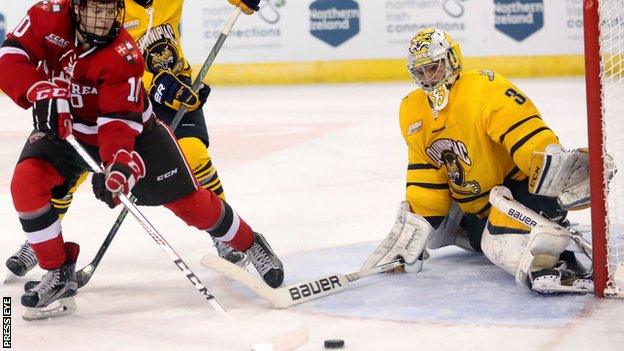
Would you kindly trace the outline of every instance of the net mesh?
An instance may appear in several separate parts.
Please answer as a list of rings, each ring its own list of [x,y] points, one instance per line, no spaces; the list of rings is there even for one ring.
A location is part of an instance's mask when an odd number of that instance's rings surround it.
[[[601,70],[601,81],[603,86],[602,99],[603,128],[605,147],[604,151],[613,157],[615,167],[620,169],[611,180],[607,196],[607,243],[608,247],[607,258],[609,273],[609,283],[614,284],[616,271],[624,268],[624,225],[624,0],[603,0],[599,2]],[[605,170],[611,167],[605,164]],[[624,285],[617,288],[624,289]]]

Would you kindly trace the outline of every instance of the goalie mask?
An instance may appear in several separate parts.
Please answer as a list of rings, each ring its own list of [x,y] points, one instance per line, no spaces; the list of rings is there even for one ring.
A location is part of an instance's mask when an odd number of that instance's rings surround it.
[[[435,110],[442,110],[448,104],[448,99],[449,91],[458,76],[462,66],[462,57],[459,44],[452,39],[447,33],[435,28],[431,27],[420,30],[411,40],[408,50],[408,62],[407,67],[411,76],[417,85],[423,89],[427,94],[432,105]]]
[[[104,45],[114,40],[123,26],[125,11],[124,0],[73,0],[73,15],[76,29],[80,34],[86,43],[95,46]]]

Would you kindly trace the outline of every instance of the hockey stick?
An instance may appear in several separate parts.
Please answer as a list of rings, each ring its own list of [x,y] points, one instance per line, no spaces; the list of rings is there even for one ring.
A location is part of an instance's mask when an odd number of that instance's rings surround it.
[[[381,273],[385,273],[403,265],[402,260],[395,260],[370,269],[346,274],[337,273],[324,276],[315,279],[294,284],[281,288],[273,289],[260,280],[256,278],[247,271],[232,263],[211,254],[207,254],[203,258],[201,262],[204,266],[221,274],[246,286],[258,295],[266,300],[275,308],[282,309],[323,297],[343,290],[347,288],[354,282],[362,278]]]
[[[78,284],[79,288],[88,283],[120,227],[128,213],[128,209],[124,207],[117,218],[93,260],[86,266],[76,272]],[[208,72],[214,61],[224,42],[241,12],[240,7],[236,7],[227,21],[218,39],[204,63],[192,85],[193,91],[197,92],[202,84],[203,80]],[[170,126],[171,130],[175,131],[181,120],[187,111],[186,106],[182,105],[175,115]],[[129,199],[134,202],[135,198],[131,195]]]
[[[155,228],[131,200],[123,194],[117,194],[120,201],[136,219],[139,223],[150,236],[160,247],[172,259],[174,264],[181,270],[190,282],[206,300],[210,303],[214,310],[225,319],[236,334],[248,345],[254,350],[265,348],[267,343],[256,344],[250,342],[251,339],[245,334],[233,318],[216,298],[203,284],[189,267],[175,251],[165,239]],[[69,135],[66,140],[76,151],[95,173],[99,173],[104,172],[97,163],[77,140],[73,135]],[[308,334],[304,329],[299,333],[288,333],[286,337],[287,342],[294,344],[296,348],[306,343]],[[272,350],[277,346],[281,348],[289,345],[273,345],[269,342],[270,350]],[[280,338],[276,338],[277,342],[279,342]],[[286,350],[295,348],[283,348]]]
[[[493,206],[511,218],[529,227],[533,228],[539,225],[559,226],[559,225],[539,214],[515,200],[508,188],[501,186],[496,186],[490,190],[489,201]],[[580,252],[584,254],[591,260],[592,258],[592,244],[583,237],[580,231],[573,228],[568,228],[571,233],[571,238],[575,244],[573,248],[568,247],[568,250]]]

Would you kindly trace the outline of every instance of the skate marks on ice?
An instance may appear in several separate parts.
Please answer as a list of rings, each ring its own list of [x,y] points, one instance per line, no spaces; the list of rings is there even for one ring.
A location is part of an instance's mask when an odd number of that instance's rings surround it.
[[[590,295],[574,295],[542,296],[516,284],[512,277],[490,263],[483,255],[449,247],[433,251],[429,260],[425,261],[423,272],[416,274],[390,274],[375,276],[357,282],[348,290],[291,308],[300,312],[338,317],[385,320],[390,321],[447,324],[468,324],[506,326],[532,326],[536,325],[552,327],[563,326],[586,314],[594,298]],[[366,255],[374,249],[375,243],[366,243],[311,251],[284,257],[286,277],[285,286],[335,272],[348,272],[358,270]],[[266,305],[269,309],[269,304],[239,284],[223,278],[215,278],[248,302]]]

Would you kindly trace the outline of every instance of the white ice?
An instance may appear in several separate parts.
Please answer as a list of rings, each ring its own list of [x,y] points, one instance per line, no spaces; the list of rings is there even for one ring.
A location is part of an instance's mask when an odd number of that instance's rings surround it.
[[[226,88],[216,87],[205,107],[212,143],[211,152],[231,204],[256,230],[266,234],[275,250],[285,260],[286,284],[328,273],[355,271],[393,223],[395,211],[404,194],[405,148],[397,124],[398,103],[414,87],[409,82],[388,84]],[[624,301],[598,300],[591,296],[538,296],[515,284],[513,278],[487,262],[483,256],[452,248],[434,251],[421,274],[376,276],[358,281],[347,291],[286,310],[272,310],[269,305],[242,286],[205,269],[198,263],[205,253],[214,251],[206,234],[187,227],[166,210],[146,207],[144,212],[247,332],[257,339],[285,332],[297,325],[308,325],[311,339],[301,350],[321,350],[323,339],[344,338],[347,350],[624,350]],[[78,312],[55,320],[24,322],[20,317],[23,311],[19,302],[24,278],[1,287],[3,296],[13,297],[12,341],[14,350],[245,350],[245,346],[135,221],[129,215],[90,283],[77,295]],[[532,98],[566,147],[586,146],[585,94],[582,78],[515,80],[518,85]],[[15,107],[5,95],[0,98],[0,225],[0,262],[13,253],[24,240],[11,200],[9,187],[12,169],[32,124],[30,114]],[[80,190],[63,224],[64,238],[81,243],[80,267],[91,260],[118,213],[95,200],[87,183]],[[589,212],[571,214],[572,220],[589,225]],[[26,276],[31,279],[42,276],[39,268]]]

